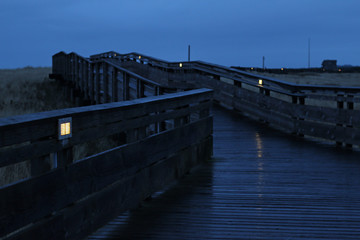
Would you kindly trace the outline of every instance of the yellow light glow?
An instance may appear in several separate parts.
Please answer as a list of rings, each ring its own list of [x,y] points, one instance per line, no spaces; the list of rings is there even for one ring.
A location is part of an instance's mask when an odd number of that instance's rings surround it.
[[[263,80],[261,79],[259,79],[258,82],[259,85],[263,85]]]
[[[252,70],[255,68],[251,67],[251,71]]]
[[[281,71],[285,70],[283,69],[285,68],[281,68]]]
[[[338,71],[341,72],[343,70],[339,69]]]
[[[116,56],[116,54],[113,55]]]
[[[182,68],[183,64],[181,63],[179,63],[179,67]]]
[[[139,56],[139,59],[141,59],[141,56]]]
[[[70,122],[65,122],[67,123],[62,123],[60,127],[61,128],[60,135],[62,136],[69,135],[71,131]]]

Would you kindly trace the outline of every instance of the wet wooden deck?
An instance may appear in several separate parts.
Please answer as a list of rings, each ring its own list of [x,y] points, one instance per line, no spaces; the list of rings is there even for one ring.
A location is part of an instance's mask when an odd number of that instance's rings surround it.
[[[144,203],[141,208],[124,213],[93,234],[87,239],[299,239],[360,239],[360,153],[350,151],[289,136],[252,122],[232,112],[214,108],[214,160],[200,168],[195,172],[187,176],[167,191]]]

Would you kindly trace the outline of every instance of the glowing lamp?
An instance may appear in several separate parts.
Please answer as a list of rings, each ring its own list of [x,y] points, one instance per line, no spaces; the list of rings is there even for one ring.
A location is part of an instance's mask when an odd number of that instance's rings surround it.
[[[140,59],[141,59],[141,56],[137,57]]]
[[[183,64],[181,63],[179,63],[179,67],[182,68]]]
[[[337,70],[340,72],[343,70],[339,69]]]
[[[61,129],[60,134],[61,136],[68,135],[69,135],[71,131],[70,122],[66,122],[68,123],[62,123],[60,127]]]
[[[116,56],[116,53],[113,55]]]
[[[72,137],[72,118],[70,117],[66,118],[63,118],[58,120],[58,139],[61,140],[66,139]]]
[[[281,71],[285,70],[283,69],[285,68],[281,68]]]
[[[259,85],[263,85],[263,80],[261,79],[259,79],[258,82]]]

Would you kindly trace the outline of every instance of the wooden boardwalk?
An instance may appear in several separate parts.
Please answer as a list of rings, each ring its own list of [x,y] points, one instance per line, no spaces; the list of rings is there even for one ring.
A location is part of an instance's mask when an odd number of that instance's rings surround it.
[[[138,209],[124,213],[91,235],[88,239],[299,239],[360,239],[360,153],[342,149],[293,137],[254,123],[236,114],[226,110],[214,108],[214,159],[183,179],[168,190],[147,201]]]

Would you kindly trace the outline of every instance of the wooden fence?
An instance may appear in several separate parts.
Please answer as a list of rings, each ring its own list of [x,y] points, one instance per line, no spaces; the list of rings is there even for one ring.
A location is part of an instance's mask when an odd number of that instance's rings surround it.
[[[312,85],[301,85],[266,77],[235,69],[199,61],[187,62],[168,62],[137,53],[121,54],[114,52],[109,52],[91,56],[90,59],[96,60],[103,59],[111,59],[118,62],[143,76],[147,76],[152,79],[162,79],[162,83],[167,83],[171,86],[187,86],[186,88],[195,88],[206,87],[214,90],[214,99],[221,105],[241,112],[255,119],[260,120],[286,132],[318,138],[328,141],[332,141],[345,146],[360,145],[360,87]]]
[[[210,112],[212,101],[212,91],[204,89],[138,99],[130,101],[118,102],[25,115],[0,119],[0,168],[18,163],[28,161],[32,169],[30,177],[8,185],[0,187],[0,239],[81,239],[123,211],[137,206],[139,202],[162,188],[165,184],[182,176],[194,166],[210,158],[212,151],[212,119]],[[78,146],[104,138],[111,139],[117,146],[107,149],[74,162],[73,154]],[[79,78],[79,84],[87,84]],[[58,68],[54,72],[65,71]],[[160,89],[154,84],[155,88]]]
[[[50,77],[60,80],[63,83],[69,85],[68,88],[71,92],[70,96],[92,104],[96,104],[105,103],[128,100],[144,97],[162,95],[160,94],[176,92],[176,89],[163,85],[158,82],[152,81],[121,67],[118,63],[105,58],[92,60],[83,57],[75,53],[66,54],[62,51],[53,56],[53,72]]]

